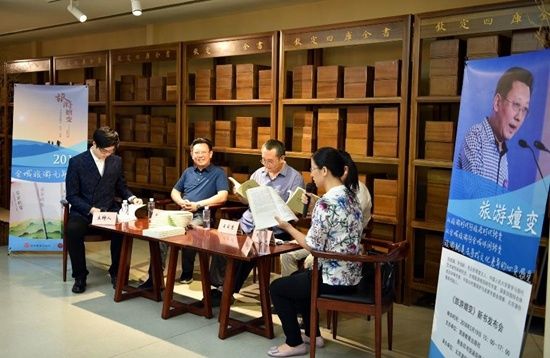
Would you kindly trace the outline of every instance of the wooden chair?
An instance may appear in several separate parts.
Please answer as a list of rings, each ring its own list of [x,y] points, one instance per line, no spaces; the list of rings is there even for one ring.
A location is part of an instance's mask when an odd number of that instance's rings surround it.
[[[64,199],[60,201],[63,208],[63,226],[62,230],[63,234],[63,239],[62,244],[63,248],[62,255],[63,280],[65,283],[67,276],[67,263],[68,259],[67,238],[67,228],[69,216],[69,204],[67,200]],[[110,237],[106,237],[98,234],[92,234],[84,236],[84,241],[87,242],[110,241]]]
[[[365,243],[369,251],[369,254],[349,255],[316,251],[312,251],[314,262],[312,274],[311,305],[311,314],[310,337],[315,337],[318,320],[317,310],[325,309],[333,311],[332,320],[333,337],[336,338],[337,332],[337,312],[354,312],[374,316],[375,322],[375,356],[381,358],[382,314],[387,312],[388,338],[388,349],[392,350],[393,306],[395,292],[394,267],[400,261],[404,260],[407,254],[409,244],[405,241],[394,243],[373,239],[366,239]],[[363,277],[356,292],[348,295],[331,295],[325,294],[319,295],[319,288],[318,281],[319,277],[318,258],[333,259],[341,261],[363,262]],[[310,340],[310,356],[315,357],[315,339]]]

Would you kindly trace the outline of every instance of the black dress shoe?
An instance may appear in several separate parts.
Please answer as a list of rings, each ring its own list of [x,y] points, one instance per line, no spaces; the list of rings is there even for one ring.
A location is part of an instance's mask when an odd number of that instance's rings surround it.
[[[77,278],[76,277],[75,282],[72,288],[72,292],[75,293],[79,294],[85,292],[86,288],[86,279]]]
[[[221,303],[222,295],[223,293],[217,289],[211,289],[211,301],[212,307],[219,307]],[[235,301],[235,299],[232,295],[231,299],[231,303],[232,305]]]
[[[116,287],[117,281],[117,277],[115,276],[111,276],[111,283],[114,290]]]
[[[138,287],[140,289],[149,289],[153,288],[153,282],[151,277],[149,277],[145,282],[141,283]]]

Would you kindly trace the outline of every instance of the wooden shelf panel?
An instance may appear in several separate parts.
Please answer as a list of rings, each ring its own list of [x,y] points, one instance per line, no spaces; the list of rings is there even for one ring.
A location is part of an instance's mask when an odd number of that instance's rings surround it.
[[[453,162],[445,161],[432,160],[420,159],[415,159],[413,162],[414,165],[420,167],[429,167],[442,168],[446,168],[451,169],[453,165]]]
[[[142,143],[136,142],[120,142],[119,146],[127,148],[141,148],[146,149],[144,148],[160,149],[177,150],[177,146],[169,146],[165,144]]]
[[[115,106],[175,106],[177,105],[177,101],[114,101],[113,104]]]
[[[216,145],[213,149],[214,152],[221,153],[245,154],[254,155],[259,155],[261,154],[260,149],[252,149],[240,148],[220,147],[216,147]]]
[[[436,293],[437,287],[436,285],[428,283],[423,282],[423,279],[414,278],[413,279],[409,281],[409,287],[414,290],[417,290],[430,293]]]
[[[150,190],[155,190],[160,191],[167,192],[171,191],[173,187],[155,184],[142,183],[132,182],[127,182],[128,187],[133,188],[143,189]]]
[[[429,230],[433,231],[444,232],[445,226],[445,224],[443,223],[429,222],[421,220],[414,220],[411,222],[411,226],[416,229],[420,229]]]
[[[88,105],[91,106],[107,106],[107,102],[103,101],[92,101],[94,102],[89,102]]]
[[[460,96],[419,96],[415,98],[418,103],[460,103]]]
[[[258,99],[252,99],[250,100],[203,100],[199,101],[191,100],[185,102],[185,105],[190,106],[266,106],[272,104],[272,100]]]
[[[367,98],[326,98],[304,99],[296,99],[292,98],[286,99],[282,99],[282,104],[285,105],[354,105],[377,104],[401,104],[402,98],[400,97],[371,97]]]
[[[357,163],[378,164],[395,165],[399,165],[399,158],[374,157],[370,157],[354,156],[352,154],[352,159]],[[312,157],[313,152],[301,152],[287,151],[286,156],[290,158],[295,158],[308,159]]]

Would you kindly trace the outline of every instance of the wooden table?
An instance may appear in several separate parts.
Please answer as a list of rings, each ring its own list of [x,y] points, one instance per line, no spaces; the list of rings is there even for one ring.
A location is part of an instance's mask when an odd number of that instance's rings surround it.
[[[139,219],[133,222],[118,224],[114,226],[94,226],[101,229],[115,231],[123,234],[124,238],[115,293],[115,302],[139,296],[160,300],[160,292],[162,288],[162,271],[160,263],[160,257],[159,242],[164,242],[170,246],[167,277],[163,301],[162,318],[166,319],[183,313],[190,312],[209,318],[213,317],[210,293],[209,264],[209,255],[223,255],[227,260],[226,272],[223,287],[234,287],[234,260],[255,261],[258,267],[258,276],[262,316],[245,322],[230,318],[230,308],[233,291],[224,289],[221,300],[219,318],[220,325],[218,337],[224,339],[240,332],[247,331],[270,338],[274,338],[269,291],[271,259],[275,256],[299,249],[299,245],[290,243],[276,246],[265,246],[261,247],[256,243],[252,243],[250,238],[243,235],[233,236],[221,234],[215,229],[207,230],[200,228],[190,230],[184,235],[170,237],[162,239],[151,238],[142,235],[142,230],[148,228],[148,219]],[[188,248],[198,252],[200,264],[203,300],[191,303],[184,303],[174,299],[174,288],[179,250]],[[153,280],[153,288],[141,290],[128,286],[128,277],[133,237],[149,241]]]

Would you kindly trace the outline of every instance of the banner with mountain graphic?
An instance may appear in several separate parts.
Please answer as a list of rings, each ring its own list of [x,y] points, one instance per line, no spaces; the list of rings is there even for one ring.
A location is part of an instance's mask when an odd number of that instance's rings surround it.
[[[13,136],[12,145],[11,190],[9,244],[8,251],[60,251],[62,247],[62,207],[59,201],[65,197],[65,177],[69,159],[73,156],[86,150],[87,146],[87,126],[88,100],[87,87],[83,85],[75,86],[52,86],[15,84],[14,92]]]

